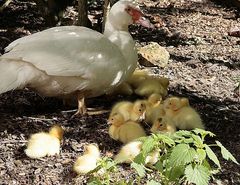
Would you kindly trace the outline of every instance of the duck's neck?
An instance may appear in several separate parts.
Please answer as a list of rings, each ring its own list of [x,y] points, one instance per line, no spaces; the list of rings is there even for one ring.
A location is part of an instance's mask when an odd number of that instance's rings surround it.
[[[128,26],[123,26],[111,24],[108,20],[105,25],[104,34],[106,37],[109,37],[113,32],[118,31],[123,31],[128,32]]]
[[[124,70],[127,73],[123,75],[123,77],[124,79],[119,80],[122,82],[129,78],[132,73],[133,73],[137,66],[137,61],[138,59],[137,52],[135,49],[135,43],[132,37],[128,31],[128,25],[122,25],[115,23],[117,22],[113,20],[111,14],[111,10],[107,18],[105,26],[104,34],[110,41],[116,45],[117,45],[125,59],[123,62],[127,65],[124,66],[128,68]]]
[[[111,15],[111,11],[108,16],[107,17],[107,18],[104,29],[104,35],[107,37],[109,37],[113,32],[118,31],[123,31],[128,32],[128,25],[125,25],[117,24],[116,21],[112,20],[110,13]]]
[[[126,72],[125,76],[124,74],[125,79],[123,80],[125,80],[130,77],[131,74],[133,73],[137,66],[137,62],[138,58],[136,49],[135,48],[135,43],[132,37],[129,32],[123,31],[116,31],[112,33],[108,38],[111,42],[118,46],[119,49],[124,57],[125,60],[123,62],[127,65],[124,65],[128,68],[125,70]]]

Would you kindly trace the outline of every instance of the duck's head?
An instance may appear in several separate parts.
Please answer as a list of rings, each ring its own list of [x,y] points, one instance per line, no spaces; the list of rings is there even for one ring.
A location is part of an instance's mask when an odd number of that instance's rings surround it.
[[[108,118],[108,125],[113,125],[118,127],[122,125],[124,122],[124,118],[120,113],[116,113],[112,115]]]
[[[148,98],[148,102],[152,104],[150,105],[156,106],[160,104],[162,100],[162,96],[160,94],[155,93],[151,94]]]
[[[164,105],[164,109],[169,109],[174,111],[178,111],[182,106],[181,107],[181,102],[179,97],[171,97],[167,99],[166,99],[163,104]]]
[[[138,101],[135,101],[133,105],[133,110],[131,110],[135,113],[137,120],[134,119],[134,121],[141,121],[145,119],[146,109],[146,103],[145,105],[144,101],[140,100],[136,100]]]
[[[119,1],[113,5],[109,13],[107,20],[106,27],[112,26],[113,27],[118,31],[126,31],[129,25],[134,23],[139,24],[140,24],[145,27],[153,28],[154,27],[143,15],[143,14],[139,8],[133,1],[127,0],[121,0]]]
[[[50,135],[55,137],[59,139],[60,140],[64,139],[63,138],[63,132],[64,134],[63,128],[59,125],[54,125],[54,126],[50,128],[49,133]]]

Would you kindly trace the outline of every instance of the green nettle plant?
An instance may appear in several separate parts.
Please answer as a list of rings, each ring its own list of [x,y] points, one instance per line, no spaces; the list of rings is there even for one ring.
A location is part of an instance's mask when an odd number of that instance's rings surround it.
[[[115,162],[111,159],[107,157],[103,157],[105,158],[99,160],[97,166],[93,171],[89,172],[89,175],[90,177],[88,181],[88,185],[108,185],[112,183],[111,180],[112,182],[111,174],[117,172],[117,166]]]
[[[162,184],[178,184],[185,181],[199,185],[207,185],[209,181],[211,176],[217,173],[221,168],[220,163],[217,157],[211,148],[212,147],[216,147],[220,148],[222,156],[224,159],[233,161],[234,163],[238,164],[238,163],[231,153],[218,141],[215,141],[215,144],[205,144],[205,137],[208,136],[213,137],[215,136],[212,132],[199,129],[194,130],[190,131],[181,130],[172,135],[166,135],[160,134],[154,135],[147,137],[141,139],[143,143],[142,152],[135,158],[134,163],[140,164],[144,164],[145,159],[148,154],[157,148],[160,149],[159,158],[158,162],[152,167],[156,169],[160,175]],[[146,168],[146,167],[138,165],[136,169],[139,174],[139,176],[143,176],[142,171],[146,172],[146,170],[142,170],[139,168]],[[216,165],[210,165],[209,161],[211,161]]]
[[[156,185],[163,184],[167,185],[176,184],[180,184],[184,182],[193,183],[197,185],[207,185],[211,177],[221,169],[220,163],[212,148],[215,147],[219,148],[224,159],[233,161],[234,163],[239,164],[230,152],[218,141],[213,144],[205,144],[205,137],[208,136],[212,137],[216,136],[212,132],[199,129],[194,129],[196,130],[188,131],[182,130],[177,132],[172,135],[162,134],[153,134],[147,137],[143,137],[139,139],[143,144],[141,153],[132,161],[131,166],[139,176],[134,180],[141,184],[141,179],[147,179],[146,185]],[[90,178],[89,184],[111,184],[117,180],[112,180],[110,174],[118,172],[117,164],[109,158],[105,158],[100,161],[98,166],[93,172],[101,171],[102,175],[100,176],[95,175],[94,178]],[[152,154],[150,153],[157,150],[159,151],[158,162],[154,165],[145,164],[146,158]],[[119,182],[114,184],[131,184],[131,182],[118,181]]]

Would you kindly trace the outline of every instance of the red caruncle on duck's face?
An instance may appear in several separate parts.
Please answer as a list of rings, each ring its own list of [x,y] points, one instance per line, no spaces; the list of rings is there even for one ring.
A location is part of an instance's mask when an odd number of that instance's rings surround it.
[[[124,10],[132,17],[133,23],[134,23],[140,20],[141,18],[142,16],[143,18],[143,13],[138,9],[134,8],[130,6],[129,6]]]

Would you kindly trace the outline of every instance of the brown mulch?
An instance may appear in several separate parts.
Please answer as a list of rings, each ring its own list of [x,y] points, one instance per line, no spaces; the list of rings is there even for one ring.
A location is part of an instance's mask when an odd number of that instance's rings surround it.
[[[149,68],[155,74],[170,78],[169,94],[189,97],[191,105],[199,111],[208,130],[212,131],[217,135],[217,139],[240,161],[240,92],[236,89],[237,85],[233,78],[240,76],[240,38],[227,35],[233,27],[240,27],[240,11],[233,7],[228,7],[216,1],[204,0],[194,0],[172,1],[168,3],[164,1],[139,0],[144,11],[158,29],[150,30],[136,26],[131,26],[131,32],[138,45],[143,45],[151,41],[157,42],[170,52],[171,58],[169,65],[165,69]],[[106,121],[108,114],[93,116],[87,116],[71,119],[73,112],[64,112],[72,108],[63,106],[61,100],[41,97],[30,90],[21,90],[0,94],[0,184],[84,184],[87,180],[83,177],[77,178],[72,171],[72,165],[77,156],[82,153],[84,144],[93,142],[98,143],[103,156],[110,153],[114,153],[120,148],[121,144],[111,139],[108,135]],[[14,0],[0,15],[0,53],[12,41],[21,37],[47,28],[43,19],[36,6],[32,1]],[[64,140],[60,156],[51,157],[40,160],[35,160],[27,158],[24,153],[27,138],[33,133],[48,129],[53,123],[60,123],[65,129]],[[215,184],[219,182],[228,185],[240,184],[240,168],[234,164],[220,159],[222,170],[211,183]],[[89,107],[103,107],[108,110],[113,103],[127,97],[121,97],[107,98],[103,96],[88,101]],[[76,7],[69,7],[62,24],[69,24],[75,22],[76,16]],[[101,4],[91,4],[90,9],[91,18],[96,21],[101,12]],[[122,172],[125,179],[134,174],[125,167]]]

